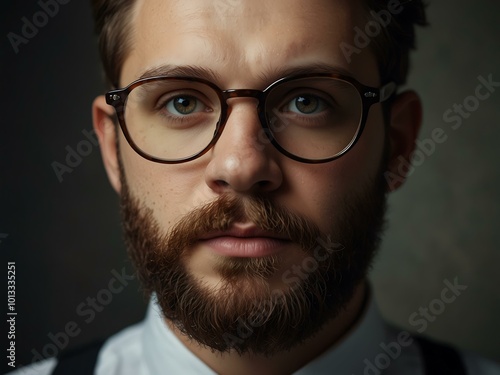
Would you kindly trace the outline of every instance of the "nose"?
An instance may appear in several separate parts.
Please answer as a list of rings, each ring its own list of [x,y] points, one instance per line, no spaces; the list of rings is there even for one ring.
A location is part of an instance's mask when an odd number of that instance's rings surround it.
[[[205,180],[210,189],[218,194],[233,192],[242,194],[270,192],[278,189],[282,183],[283,177],[281,168],[278,162],[280,154],[272,145],[266,136],[260,122],[256,107],[256,100],[249,98],[234,98],[228,100],[228,115],[224,130],[211,152],[211,158],[205,172]]]

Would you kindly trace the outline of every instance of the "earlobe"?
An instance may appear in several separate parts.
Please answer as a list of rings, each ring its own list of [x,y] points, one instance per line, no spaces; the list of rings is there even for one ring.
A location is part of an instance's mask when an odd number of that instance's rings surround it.
[[[93,121],[94,129],[98,137],[104,165],[110,182],[115,191],[119,193],[121,189],[120,172],[117,150],[117,127],[113,121],[114,109],[106,103],[104,96],[99,96],[94,101],[92,107]]]
[[[397,95],[392,104],[389,119],[390,123],[389,130],[390,154],[388,164],[388,169],[384,174],[387,184],[388,191],[395,191],[403,184],[408,176],[412,172],[411,161],[411,157],[415,147],[415,142],[422,123],[422,107],[420,97],[413,91],[407,91]]]

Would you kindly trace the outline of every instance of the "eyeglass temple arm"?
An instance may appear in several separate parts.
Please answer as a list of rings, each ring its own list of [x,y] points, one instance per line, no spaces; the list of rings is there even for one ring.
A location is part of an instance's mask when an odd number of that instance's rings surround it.
[[[396,90],[397,85],[393,82],[390,82],[380,88],[379,93],[379,102],[383,102],[390,98],[394,93]]]

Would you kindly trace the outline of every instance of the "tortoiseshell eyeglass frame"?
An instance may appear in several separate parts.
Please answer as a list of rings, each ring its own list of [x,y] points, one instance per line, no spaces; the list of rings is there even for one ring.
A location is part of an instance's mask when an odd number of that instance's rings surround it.
[[[166,164],[177,164],[191,161],[200,157],[208,152],[216,143],[223,131],[228,118],[228,107],[227,100],[233,98],[250,97],[258,100],[257,110],[262,128],[270,142],[283,154],[290,158],[299,162],[314,164],[330,162],[346,154],[358,141],[365,127],[370,107],[375,104],[384,102],[395,93],[396,87],[395,82],[390,82],[379,88],[370,87],[362,84],[352,77],[334,73],[311,73],[284,77],[274,82],[262,91],[250,89],[233,89],[223,90],[213,83],[201,78],[181,76],[158,76],[141,79],[133,82],[124,88],[112,90],[105,94],[106,102],[115,108],[120,127],[131,147],[140,155],[146,159],[154,162]],[[357,89],[361,99],[362,107],[361,117],[357,132],[349,144],[342,150],[333,156],[323,159],[308,159],[293,154],[284,149],[276,140],[268,124],[265,111],[268,94],[281,84],[295,80],[312,79],[329,78],[347,82]],[[125,108],[128,96],[132,90],[147,83],[162,80],[178,80],[203,83],[213,89],[219,98],[221,106],[221,111],[214,135],[209,144],[199,152],[186,158],[167,160],[157,158],[145,152],[139,148],[130,135],[125,120]]]

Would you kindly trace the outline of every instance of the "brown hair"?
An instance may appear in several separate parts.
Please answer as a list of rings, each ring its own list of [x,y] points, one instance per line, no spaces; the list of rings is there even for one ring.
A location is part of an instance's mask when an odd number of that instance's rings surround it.
[[[91,0],[92,7],[95,24],[95,30],[98,36],[99,49],[104,71],[108,84],[115,88],[118,88],[120,74],[127,51],[130,49],[130,32],[129,24],[131,23],[132,9],[136,0]]]
[[[409,52],[416,47],[415,25],[427,25],[423,0],[409,0],[405,1],[389,0],[363,0],[366,5],[367,9],[376,12],[387,9],[389,3],[397,3],[403,10],[397,14],[392,14],[391,22],[385,27],[381,28],[380,34],[374,38],[371,47],[377,58],[382,82],[394,81],[398,85],[405,84],[409,69]],[[107,81],[111,86],[118,87],[120,73],[127,52],[130,47],[129,24],[135,0],[91,0],[95,22],[95,27],[99,40],[100,53]]]
[[[379,72],[382,83],[393,81],[398,85],[403,85],[406,81],[410,66],[410,62],[409,55],[410,51],[416,48],[416,39],[415,26],[423,26],[427,25],[425,9],[426,6],[422,0],[408,0],[404,1],[390,0],[363,0],[368,9],[377,13],[386,9],[392,3],[396,3],[403,9],[397,14],[392,14],[392,18],[390,22],[374,40],[372,49],[377,59],[379,68]]]

